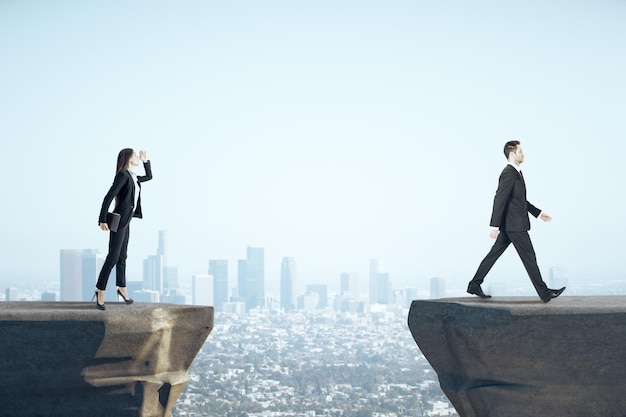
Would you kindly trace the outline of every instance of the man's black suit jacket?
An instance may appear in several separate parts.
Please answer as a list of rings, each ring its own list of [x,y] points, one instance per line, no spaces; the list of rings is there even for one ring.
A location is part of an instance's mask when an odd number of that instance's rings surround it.
[[[542,211],[527,201],[525,183],[522,176],[513,166],[509,164],[503,170],[499,179],[499,184],[494,199],[492,214],[490,225],[505,231],[527,231],[531,229],[528,213],[538,218]]]
[[[104,198],[99,216],[99,223],[107,223],[107,213],[111,203],[116,196],[118,197],[113,212],[121,214],[119,228],[127,226],[130,221],[131,217],[135,217],[142,218],[141,201],[141,196],[139,195],[136,208],[134,204],[135,199],[134,195],[135,189],[132,176],[128,170],[124,169],[117,173],[114,179],[113,184]],[[141,188],[141,183],[152,179],[152,175],[150,161],[144,163],[145,176],[137,176],[139,184],[139,188]]]

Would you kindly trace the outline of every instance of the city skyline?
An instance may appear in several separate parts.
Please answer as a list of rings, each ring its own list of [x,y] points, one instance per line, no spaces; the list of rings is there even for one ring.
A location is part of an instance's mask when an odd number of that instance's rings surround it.
[[[6,63],[0,69],[0,133],[4,147],[0,157],[0,193],[7,198],[0,224],[0,286],[58,280],[59,249],[90,248],[105,253],[109,236],[96,225],[102,199],[112,181],[117,153],[124,147],[147,150],[155,178],[142,188],[143,219],[132,220],[127,279],[142,280],[144,258],[154,254],[158,230],[169,230],[167,263],[179,269],[167,272],[188,284],[195,274],[206,273],[207,259],[226,259],[233,266],[246,245],[265,247],[267,291],[279,292],[281,258],[289,255],[298,261],[298,281],[331,284],[341,272],[356,272],[366,287],[369,259],[384,259],[394,287],[426,286],[430,277],[441,276],[450,284],[469,280],[489,247],[489,218],[498,176],[506,162],[501,148],[508,139],[520,139],[525,152],[524,174],[530,201],[553,217],[549,224],[532,220],[531,236],[545,280],[551,266],[566,265],[571,283],[624,279],[626,271],[621,237],[626,231],[622,209],[626,200],[616,189],[626,176],[616,158],[626,150],[625,91],[626,3],[615,0],[603,2],[570,1],[501,3],[493,0],[438,2],[400,0],[383,3],[319,1],[315,6],[272,0],[263,4],[241,0],[228,3],[188,0],[175,4],[155,4],[149,1],[92,3],[63,0],[52,2],[0,2],[0,51]],[[514,254],[505,253],[487,280],[525,286],[526,274]]]
[[[408,286],[393,285],[390,274],[377,272],[374,299],[369,292],[361,289],[359,276],[355,273],[343,272],[329,283],[322,283],[318,281],[302,282],[298,280],[298,288],[294,289],[294,296],[297,300],[297,310],[302,309],[303,297],[316,294],[324,299],[324,303],[317,305],[319,298],[315,300],[316,309],[334,303],[333,308],[338,310],[354,302],[364,305],[381,304],[396,304],[408,306],[413,299],[472,297],[465,292],[465,283],[458,284],[440,276],[431,277],[420,285]],[[92,288],[105,256],[95,249],[60,249],[59,268],[60,281],[41,282],[38,286],[26,283],[4,287],[7,294],[12,293],[10,300],[43,301],[85,301],[93,297]],[[194,303],[196,278],[211,279],[210,294],[205,300],[212,300],[217,311],[221,311],[225,304],[231,304],[226,312],[244,312],[250,309],[246,304],[246,300],[239,296],[239,273],[229,273],[229,260],[209,260],[209,273],[195,274],[180,287],[168,288],[161,292],[151,289],[148,281],[132,280],[127,281],[129,292],[137,296],[137,301],[182,304]],[[596,281],[572,282],[566,265],[554,265],[549,267],[546,280],[551,287],[566,286],[570,296],[593,295],[618,295],[626,293],[626,279],[603,279]],[[534,296],[534,290],[528,283],[512,282],[491,279],[484,285],[495,297]],[[258,307],[274,310],[279,308],[284,310],[282,289],[263,291],[258,298]],[[106,301],[118,301],[114,291],[107,291]],[[295,267],[296,260],[291,257],[284,257],[282,264],[287,260]],[[369,266],[381,264],[381,260],[369,259]],[[167,269],[178,269],[170,266],[162,269],[163,276],[167,275]],[[227,292],[227,296],[218,299],[215,294]],[[385,289],[381,296],[380,288]],[[258,247],[253,249],[265,251]],[[16,299],[16,291],[20,294]],[[309,298],[309,308],[312,302]]]
[[[247,267],[242,268],[243,274],[233,273],[238,279],[230,278],[228,260],[209,260],[208,273],[195,274],[181,287],[168,287],[161,291],[150,288],[151,281],[129,280],[128,285],[129,292],[137,301],[211,305],[215,306],[217,311],[244,313],[255,307],[268,308],[272,310],[281,309],[285,311],[330,308],[339,311],[358,312],[373,304],[409,306],[412,299],[468,297],[463,285],[459,286],[440,276],[429,278],[428,284],[405,287],[394,285],[388,272],[380,272],[385,264],[379,259],[369,259],[370,272],[374,279],[374,295],[361,291],[359,283],[359,276],[355,273],[342,272],[329,284],[317,282],[301,282],[295,279],[296,260],[292,257],[283,257],[282,268],[290,273],[281,276],[281,280],[291,275],[292,283],[298,281],[298,288],[290,288],[296,301],[295,308],[285,308],[283,286],[280,291],[264,290],[254,296],[258,303],[253,306],[246,297],[240,296],[240,278],[246,276]],[[44,283],[36,289],[28,285],[7,286],[5,297],[6,301],[23,300],[74,301],[88,301],[92,296],[93,285],[104,260],[104,255],[93,249],[60,249],[59,268],[61,281]],[[555,265],[548,268],[547,281],[551,287],[568,286],[568,295],[616,295],[626,293],[626,279],[591,281],[583,283],[571,283],[567,266]],[[519,296],[533,296],[534,292],[529,284],[513,283],[491,279],[485,286],[488,291],[498,297]],[[255,252],[262,255],[256,262],[266,263],[262,256],[265,248],[249,247],[245,251],[253,257]],[[175,266],[162,266],[160,276],[167,276],[169,270],[178,270]],[[106,301],[117,301],[114,291],[107,291]],[[149,263],[143,263],[149,270],[148,275],[156,274]],[[247,265],[248,259],[239,260]],[[249,285],[246,278],[242,285]],[[199,278],[204,283],[198,286]]]
[[[290,293],[294,306],[296,297],[309,293],[311,286],[324,285],[331,293],[353,299],[358,298],[371,304],[386,304],[392,301],[396,290],[417,290],[423,299],[426,293],[432,298],[468,296],[465,292],[465,283],[438,276],[431,277],[409,286],[397,285],[393,283],[394,274],[388,273],[383,259],[369,259],[369,276],[362,280],[356,272],[342,271],[330,279],[303,281],[296,278],[296,259],[287,255],[281,259],[281,277],[269,277],[269,281],[280,286],[268,285],[265,272],[265,247],[247,246],[245,259],[239,259],[233,263],[236,269],[232,270],[228,259],[209,259],[207,268],[186,279],[179,280],[177,266],[167,265],[163,261],[167,256],[165,245],[167,230],[159,230],[157,256],[149,255],[143,262],[143,280],[129,280],[129,287],[133,291],[143,289],[160,295],[166,303],[180,295],[181,287],[178,282],[183,281],[182,288],[193,288],[196,277],[208,275],[213,281],[211,299],[215,299],[215,305],[219,312],[223,303],[233,301],[245,301],[248,309],[264,305],[268,297],[278,297],[282,308],[285,293]],[[60,301],[85,301],[93,296],[94,283],[105,256],[96,249],[60,249],[59,288]],[[492,278],[486,281],[486,287],[495,294],[501,296],[513,292],[522,295],[533,292],[528,280],[504,281]],[[570,282],[570,273],[567,265],[550,265],[544,275],[547,283],[553,287],[567,286]],[[576,288],[607,286],[601,281],[589,281],[582,283],[573,282]],[[608,294],[618,294],[622,283],[626,283],[626,279],[612,280],[616,285]],[[39,289],[48,288],[53,282],[40,282]],[[253,289],[252,300],[245,295],[249,286]],[[114,292],[109,291],[106,296],[109,301],[115,300]],[[21,285],[20,290],[27,289],[30,285]],[[450,291],[446,291],[446,281],[449,285]],[[169,281],[175,285],[163,285]],[[15,285],[5,286],[9,289]],[[253,274],[248,276],[248,270]],[[193,290],[190,295],[195,296]]]
[[[169,275],[172,281],[178,283],[177,267],[159,262],[160,269],[155,269],[152,254],[144,262],[144,281],[128,280],[129,293],[137,295],[139,301],[189,303],[201,296],[203,304],[210,303],[216,307],[217,311],[222,311],[226,303],[230,304],[228,311],[233,308],[242,309],[231,304],[240,302],[247,311],[257,306],[271,309],[280,308],[286,311],[305,308],[323,308],[332,302],[335,309],[358,309],[359,303],[374,304],[410,304],[411,299],[467,297],[464,283],[456,283],[439,276],[429,278],[427,285],[400,286],[394,284],[392,274],[385,272],[384,259],[369,259],[369,289],[363,293],[358,274],[351,272],[342,272],[329,283],[317,281],[301,281],[296,278],[296,260],[292,257],[283,257],[281,264],[280,291],[266,290],[264,248],[248,246],[246,250],[246,259],[239,259],[237,271],[229,273],[229,260],[209,259],[206,272],[195,274],[182,286],[154,286],[155,281],[162,282]],[[104,260],[104,255],[93,249],[60,249],[58,293],[60,301],[87,301],[92,295],[93,284]],[[588,281],[583,284],[573,283],[568,292],[572,295],[583,295],[588,292],[597,295],[603,293],[613,295],[626,292],[626,280],[614,280],[605,282]],[[525,296],[533,294],[531,284],[501,281],[492,279],[486,285],[487,290],[497,296]],[[551,287],[570,286],[569,269],[564,265],[549,266],[546,280]],[[166,242],[167,231],[161,230],[159,234],[158,259],[167,258]],[[199,278],[210,281],[210,294],[197,294],[196,283]],[[43,299],[45,293],[50,294],[51,282],[39,288]],[[115,294],[111,291],[107,291],[107,301],[115,301]],[[286,307],[286,299],[292,299],[292,307]],[[22,286],[19,291],[27,290]],[[248,294],[250,285],[253,290]],[[249,278],[248,271],[253,274]]]

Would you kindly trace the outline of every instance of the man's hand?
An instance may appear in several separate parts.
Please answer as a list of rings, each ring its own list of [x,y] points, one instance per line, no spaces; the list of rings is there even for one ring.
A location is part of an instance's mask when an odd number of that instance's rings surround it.
[[[100,227],[103,231],[107,231],[109,230],[108,225],[107,223],[100,223]]]
[[[544,221],[544,222],[548,222],[552,220],[551,216],[545,213],[543,213],[540,215],[540,219]]]
[[[498,229],[492,229],[490,233],[490,237],[493,239],[496,239],[500,233]]]

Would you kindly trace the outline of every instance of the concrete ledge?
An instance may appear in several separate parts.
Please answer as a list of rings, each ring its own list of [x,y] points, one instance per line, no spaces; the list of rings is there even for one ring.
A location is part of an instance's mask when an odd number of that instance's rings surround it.
[[[462,417],[626,417],[626,297],[561,297],[546,304],[535,298],[495,298],[490,299],[468,298],[414,301],[409,312],[408,323],[412,334],[420,349],[438,374],[441,387]]]
[[[187,370],[213,328],[214,318],[213,307],[187,306],[146,303],[136,303],[129,306],[119,303],[106,303],[107,311],[96,310],[95,303],[47,302],[0,302],[0,367],[3,376],[0,380],[0,402],[3,416],[139,416],[143,417],[170,416],[175,402],[187,383]]]

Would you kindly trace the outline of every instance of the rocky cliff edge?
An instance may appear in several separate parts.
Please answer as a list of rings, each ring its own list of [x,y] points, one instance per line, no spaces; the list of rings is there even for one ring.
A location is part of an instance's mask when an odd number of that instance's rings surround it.
[[[488,299],[468,298],[413,301],[408,318],[409,328],[417,344],[438,375],[441,386],[461,417],[626,417],[626,297],[562,297],[545,304],[536,298],[496,298]]]
[[[187,383],[187,370],[213,328],[214,310],[210,307],[139,303],[128,306],[118,303],[107,303],[107,311],[96,310],[95,303],[47,302],[0,302],[0,414],[13,417],[28,416],[69,416],[163,417],[170,416],[174,404]]]

